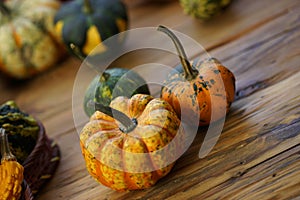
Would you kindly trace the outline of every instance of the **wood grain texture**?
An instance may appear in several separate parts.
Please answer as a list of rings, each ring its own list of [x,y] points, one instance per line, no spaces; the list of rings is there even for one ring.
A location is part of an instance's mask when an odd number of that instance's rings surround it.
[[[198,153],[206,133],[206,128],[199,128],[198,134],[190,147],[178,161],[172,171],[152,188],[141,191],[118,193],[100,185],[88,175],[80,149],[77,131],[86,121],[74,125],[73,116],[82,105],[75,105],[72,109],[72,90],[77,71],[81,64],[79,60],[69,57],[53,69],[29,81],[16,83],[0,75],[1,102],[11,99],[16,100],[20,107],[40,119],[44,123],[48,136],[56,140],[61,149],[61,162],[52,180],[41,190],[37,199],[47,200],[58,199],[174,199],[293,199],[300,196],[300,58],[300,5],[298,0],[275,1],[271,0],[257,1],[237,0],[220,16],[209,22],[204,22],[193,19],[183,13],[178,1],[169,1],[163,4],[144,0],[137,1],[125,1],[128,5],[131,28],[152,27],[163,24],[189,36],[202,45],[212,56],[216,57],[235,74],[237,81],[236,99],[228,115],[221,135],[213,149],[205,158],[199,159]],[[132,53],[122,57],[114,63],[126,69],[149,62],[167,63],[173,67],[178,64],[178,60],[174,60],[160,52],[149,50]],[[190,58],[198,58],[203,56],[198,49],[187,46],[187,52]],[[153,35],[145,35],[136,39],[137,42],[154,37]],[[162,44],[169,42],[162,40]]]

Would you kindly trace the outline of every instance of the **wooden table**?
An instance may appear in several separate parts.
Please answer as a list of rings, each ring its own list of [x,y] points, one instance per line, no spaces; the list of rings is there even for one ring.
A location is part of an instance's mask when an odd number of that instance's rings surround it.
[[[211,152],[206,157],[199,159],[198,154],[204,136],[201,128],[193,143],[187,151],[177,162],[171,173],[161,180],[153,187],[147,190],[121,193],[113,191],[100,185],[91,178],[87,172],[80,148],[78,135],[73,121],[72,104],[72,91],[75,78],[81,62],[75,58],[69,57],[53,69],[29,81],[17,83],[8,80],[1,74],[0,85],[0,103],[12,98],[24,110],[37,117],[44,123],[48,136],[52,138],[59,144],[61,151],[61,162],[53,178],[39,193],[38,199],[44,200],[89,199],[292,199],[300,196],[300,13],[300,2],[296,0],[275,1],[271,0],[256,1],[248,0],[235,0],[231,6],[220,16],[206,23],[191,18],[182,13],[182,9],[177,1],[168,1],[164,4],[151,1],[128,1],[128,9],[130,17],[130,28],[154,26],[162,24],[189,36],[204,46],[207,51],[234,72],[237,80],[236,84],[237,88],[236,98],[227,117],[221,136]],[[127,68],[149,60],[134,54],[132,59],[123,58],[121,63]],[[195,49],[189,52],[189,56],[193,58],[199,56],[199,52]],[[154,59],[164,59],[155,54]]]

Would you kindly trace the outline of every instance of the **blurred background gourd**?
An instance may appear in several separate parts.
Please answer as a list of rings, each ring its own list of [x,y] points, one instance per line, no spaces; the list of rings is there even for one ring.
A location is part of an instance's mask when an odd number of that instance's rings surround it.
[[[181,5],[183,8],[185,13],[189,15],[198,19],[207,20],[208,20],[217,15],[221,13],[223,9],[225,9],[231,2],[231,0],[180,0]]]
[[[85,57],[92,52],[94,54],[100,54],[106,51],[107,47],[101,45],[104,40],[114,35],[127,30],[128,24],[128,20],[127,11],[125,5],[121,0],[75,0],[73,1],[65,2],[56,15],[54,23],[55,23],[56,31],[62,41],[68,49],[72,52],[76,50],[75,54],[78,56]],[[96,51],[91,51],[98,45],[99,45]],[[120,43],[123,38],[120,36]],[[76,48],[71,48],[72,46],[76,46]]]
[[[56,0],[7,0],[5,1],[0,1],[0,70],[12,77],[18,79],[24,79],[29,78],[39,73],[44,71],[53,66],[60,60],[63,55],[64,49],[56,36],[53,23],[54,16],[60,6],[60,2]]]

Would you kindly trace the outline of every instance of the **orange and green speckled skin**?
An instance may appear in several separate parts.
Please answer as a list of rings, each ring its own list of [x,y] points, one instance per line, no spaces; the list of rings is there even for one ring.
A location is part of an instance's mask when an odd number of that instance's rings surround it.
[[[184,132],[180,125],[180,121],[172,107],[164,100],[154,98],[148,95],[137,94],[130,99],[126,97],[118,97],[111,102],[111,107],[120,111],[137,120],[137,125],[135,129],[127,134],[120,131],[119,124],[115,119],[97,111],[91,116],[90,120],[81,131],[80,138],[80,142],[83,154],[86,161],[86,166],[90,174],[99,182],[106,186],[118,191],[135,190],[148,188],[152,186],[161,178],[168,174],[172,168],[176,159],[176,155],[182,154],[183,146]],[[138,159],[131,153],[146,153]],[[160,154],[161,148],[165,148],[168,154]],[[170,159],[174,161],[166,164]]]
[[[199,73],[194,79],[188,81],[184,77],[183,73],[176,73],[171,75],[165,82],[161,92],[161,97],[172,105],[178,115],[182,117],[182,120],[186,118],[186,122],[193,121],[192,119],[199,118],[199,125],[204,126],[208,125],[212,122],[216,121],[224,116],[229,110],[230,106],[234,99],[235,91],[235,78],[232,72],[224,66],[215,58],[210,58],[194,66]],[[217,109],[214,114],[215,114],[213,119],[211,119],[212,107],[212,97],[217,104]],[[223,108],[227,108],[225,113]]]

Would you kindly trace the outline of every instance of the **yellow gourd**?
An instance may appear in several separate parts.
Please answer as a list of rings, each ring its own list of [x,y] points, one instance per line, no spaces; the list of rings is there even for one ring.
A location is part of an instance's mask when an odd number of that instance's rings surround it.
[[[0,200],[18,200],[20,197],[22,189],[23,173],[24,170],[22,165],[17,162],[15,156],[11,153],[9,149],[7,136],[5,133],[4,129],[0,129],[0,136],[1,152],[2,156],[0,168]]]

